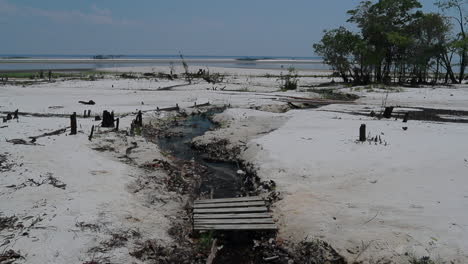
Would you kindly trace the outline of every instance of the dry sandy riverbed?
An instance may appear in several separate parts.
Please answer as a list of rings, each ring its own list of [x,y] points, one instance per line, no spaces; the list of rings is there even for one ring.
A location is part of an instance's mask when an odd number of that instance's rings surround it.
[[[25,86],[7,84],[0,87],[0,112],[19,110],[23,112],[57,114],[50,117],[25,116],[1,125],[0,217],[12,220],[1,228],[0,252],[14,250],[24,256],[18,263],[84,263],[92,260],[116,263],[145,262],[135,258],[130,254],[145,241],[153,239],[162,244],[172,244],[174,239],[168,234],[172,222],[181,214],[188,197],[168,190],[164,185],[167,174],[162,170],[145,170],[143,165],[154,160],[170,161],[155,145],[138,136],[132,137],[99,129],[93,142],[86,139],[92,126],[100,123],[90,118],[78,118],[79,132],[75,137],[64,134],[37,139],[36,145],[14,145],[4,140],[34,136],[69,126],[68,114],[89,109],[95,114],[112,109],[121,119],[120,127],[127,130],[136,110],[145,110],[144,120],[157,120],[167,118],[167,114],[158,114],[150,110],[177,105],[184,109],[196,103],[230,104],[231,108],[214,118],[223,126],[195,140],[200,144],[228,138],[233,146],[243,145],[241,158],[252,166],[263,180],[275,180],[282,199],[274,204],[273,209],[280,228],[279,238],[295,241],[318,238],[328,242],[350,261],[373,263],[384,260],[401,263],[414,256],[464,263],[468,262],[468,146],[466,139],[468,123],[421,121],[382,120],[346,113],[379,109],[387,93],[378,89],[340,89],[363,96],[354,104],[336,104],[316,109],[292,110],[285,113],[276,113],[286,105],[281,96],[318,97],[314,92],[280,92],[278,80],[267,75],[280,75],[278,70],[210,69],[230,74],[223,83],[214,85],[199,81],[187,86],[184,80],[125,79],[109,76],[95,81],[73,80]],[[405,88],[388,94],[387,104],[401,106],[395,110],[407,111],[404,107],[422,107],[467,110],[468,86],[448,88]],[[380,136],[382,143],[356,143],[358,129],[361,123],[366,123],[371,137]],[[300,85],[313,85],[330,79],[310,76],[300,79]],[[168,71],[162,68],[135,68],[119,70],[149,72]],[[91,99],[97,103],[93,106],[81,105],[77,101]],[[176,85],[169,91],[159,89]]]

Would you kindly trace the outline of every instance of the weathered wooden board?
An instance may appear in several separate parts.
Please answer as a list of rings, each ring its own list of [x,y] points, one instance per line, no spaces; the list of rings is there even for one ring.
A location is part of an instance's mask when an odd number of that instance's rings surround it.
[[[204,219],[196,220],[194,221],[195,225],[206,224],[274,224],[274,223],[273,219],[269,218],[255,218],[251,219]]]
[[[270,213],[240,213],[238,214],[194,214],[193,217],[195,219],[223,219],[242,218],[270,218],[272,217]]]
[[[265,201],[260,197],[241,197],[237,198],[227,198],[195,201],[193,209],[194,230],[276,230],[277,228],[265,204]]]
[[[240,202],[220,203],[208,203],[194,204],[194,208],[221,208],[240,207],[245,207],[260,206],[264,206],[266,202],[262,201],[242,201]]]
[[[207,200],[198,200],[194,201],[195,204],[206,203],[225,203],[232,202],[251,201],[263,201],[263,199],[261,197],[257,196],[250,196],[252,197],[247,197],[229,198],[209,199]]]
[[[267,208],[264,206],[260,206],[256,207],[252,207],[236,208],[217,208],[199,209],[195,208],[192,212],[196,214],[205,213],[231,213],[254,212],[267,212]]]
[[[276,225],[272,224],[245,224],[231,225],[205,224],[201,224],[199,225],[195,225],[194,228],[196,230],[275,230],[277,229]]]

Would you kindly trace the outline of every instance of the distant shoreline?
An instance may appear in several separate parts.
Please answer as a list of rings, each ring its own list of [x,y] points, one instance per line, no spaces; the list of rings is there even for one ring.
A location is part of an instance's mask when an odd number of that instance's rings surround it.
[[[123,64],[127,63],[138,64],[161,63],[182,63],[181,59],[132,59],[121,59],[123,58],[112,59],[62,59],[24,58],[0,58],[0,64],[22,63],[35,64],[84,64]],[[212,64],[219,63],[241,63],[274,64],[323,64],[323,60],[291,59],[253,59],[249,60],[239,59],[199,59],[189,58],[184,60],[188,63],[208,63]]]

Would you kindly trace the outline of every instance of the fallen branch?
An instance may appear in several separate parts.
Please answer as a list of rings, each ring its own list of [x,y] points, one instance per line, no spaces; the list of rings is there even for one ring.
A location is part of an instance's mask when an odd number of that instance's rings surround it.
[[[175,107],[161,108],[157,108],[156,111],[178,111],[180,109],[177,103]]]
[[[37,145],[37,144],[33,142],[29,142],[23,139],[13,139],[9,140],[6,140],[6,142],[11,143],[15,145],[19,144],[24,145]]]
[[[39,138],[44,137],[50,136],[59,135],[66,132],[67,129],[70,128],[69,126],[67,127],[50,132],[42,134],[37,136],[33,136],[29,137],[30,139],[35,140]]]
[[[192,85],[189,83],[185,83],[187,84],[181,84],[175,85],[164,87],[157,89],[157,91],[163,91],[172,90],[170,89],[180,87]]]
[[[198,106],[195,102],[194,106],[188,107],[191,108],[197,108],[201,107],[210,106],[210,103],[208,102],[204,104],[198,104]]]
[[[64,114],[46,113],[40,113],[22,112],[21,112],[16,113],[20,116],[25,116],[42,117],[64,117],[69,118],[70,115],[68,114]],[[4,111],[0,111],[0,114],[7,114],[11,112]]]

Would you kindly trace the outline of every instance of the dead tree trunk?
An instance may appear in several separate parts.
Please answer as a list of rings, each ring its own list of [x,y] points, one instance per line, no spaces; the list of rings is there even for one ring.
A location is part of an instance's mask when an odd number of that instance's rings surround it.
[[[363,124],[360,126],[360,130],[359,141],[364,142],[366,141],[366,126],[367,125]]]
[[[15,110],[13,115],[13,119],[18,119],[18,111],[20,110],[16,109],[18,110]]]
[[[91,129],[91,131],[89,137],[88,136],[89,141],[91,141],[93,136],[94,130],[94,124]]]
[[[104,110],[103,113],[102,123],[102,127],[114,127],[114,119],[113,114],[110,113],[106,110]]]
[[[71,131],[70,135],[76,135],[77,133],[77,127],[76,112],[75,112],[70,116],[71,126]]]
[[[90,117],[91,115],[91,110],[88,110],[87,117]]]

